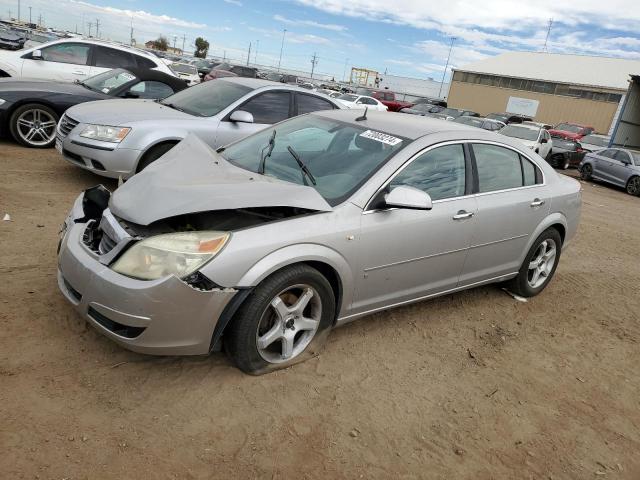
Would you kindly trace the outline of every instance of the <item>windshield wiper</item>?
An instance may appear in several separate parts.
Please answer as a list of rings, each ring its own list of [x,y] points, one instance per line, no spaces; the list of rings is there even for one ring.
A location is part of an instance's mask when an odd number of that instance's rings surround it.
[[[191,114],[193,113],[189,112],[188,112],[185,110],[172,103],[166,103],[160,102],[160,104],[176,110],[184,113]]]
[[[306,166],[302,161],[299,156],[293,149],[290,145],[286,148],[296,161],[299,166],[301,170],[310,180],[314,186],[317,184],[315,179],[314,177]]]
[[[267,145],[262,149],[262,153],[258,171],[259,174],[264,174],[265,170],[266,159],[270,157],[275,146],[275,142],[276,130],[274,129],[272,134]],[[265,150],[267,151],[265,155]]]

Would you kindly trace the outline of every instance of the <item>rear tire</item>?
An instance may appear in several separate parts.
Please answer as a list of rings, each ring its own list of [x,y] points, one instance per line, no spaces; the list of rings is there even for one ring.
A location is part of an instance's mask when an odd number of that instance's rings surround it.
[[[640,196],[640,176],[634,176],[629,179],[626,186],[626,190],[628,194],[635,196]]]
[[[333,323],[336,308],[334,293],[327,279],[318,270],[306,265],[293,265],[275,273],[261,282],[240,308],[224,334],[224,346],[233,363],[245,373],[257,375],[288,367],[317,355],[325,340]]]
[[[541,293],[548,284],[553,276],[559,262],[562,246],[562,240],[558,231],[554,228],[550,228],[546,230],[536,239],[526,257],[519,271],[518,275],[507,284],[507,288],[512,292],[523,297],[532,297]]]
[[[174,147],[177,143],[163,143],[165,144],[160,144],[153,147],[146,152],[143,157],[139,162],[135,173],[139,173]]]

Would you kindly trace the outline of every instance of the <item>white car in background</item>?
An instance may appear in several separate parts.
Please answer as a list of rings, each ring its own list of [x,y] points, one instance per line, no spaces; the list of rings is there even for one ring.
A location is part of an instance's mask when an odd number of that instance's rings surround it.
[[[154,69],[176,77],[175,73],[157,57],[151,53],[128,46],[94,39],[68,38],[53,41],[31,48],[14,51],[0,50],[0,77],[10,77],[14,79],[38,79],[54,81],[72,82],[76,80],[82,80],[114,68],[131,68]]]
[[[525,124],[509,124],[497,133],[518,139],[525,145],[536,152],[537,154],[546,159],[550,158],[552,150],[552,140],[548,131],[535,125]]]
[[[169,65],[169,67],[174,73],[178,77],[183,80],[190,86],[200,83],[201,79],[196,66],[192,64],[176,62]]]
[[[388,107],[373,97],[354,94],[343,94],[336,99],[350,109],[363,109],[367,108],[372,110],[383,111],[388,111]]]

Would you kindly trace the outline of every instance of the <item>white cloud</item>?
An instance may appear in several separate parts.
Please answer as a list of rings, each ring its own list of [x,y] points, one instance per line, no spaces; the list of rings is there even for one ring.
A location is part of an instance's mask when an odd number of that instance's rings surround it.
[[[222,0],[226,3],[234,5],[241,7],[243,5],[242,2],[241,2],[237,0]]]
[[[329,45],[333,42],[327,38],[311,34],[302,34],[287,30],[285,37],[285,43],[304,44]],[[266,29],[255,27],[248,27],[248,30],[261,34],[266,37],[271,37],[282,38],[283,30]]]
[[[274,20],[287,24],[292,25],[302,25],[322,29],[339,32],[343,32],[347,30],[346,26],[334,24],[324,24],[309,20],[298,20],[290,19],[278,14],[273,16]]]

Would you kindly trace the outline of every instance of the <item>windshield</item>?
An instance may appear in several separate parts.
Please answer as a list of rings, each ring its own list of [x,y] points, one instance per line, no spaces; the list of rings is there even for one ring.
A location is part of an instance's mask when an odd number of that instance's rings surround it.
[[[182,64],[171,64],[170,67],[174,72],[179,73],[192,74],[196,74],[197,70],[195,66],[194,65]]]
[[[128,83],[138,80],[136,76],[126,70],[120,69],[114,69],[94,76],[87,79],[81,83],[93,90],[99,91],[108,95],[110,93]]]
[[[520,126],[508,125],[498,132],[510,137],[526,140],[533,141],[538,141],[539,129],[533,129]]]
[[[340,96],[339,95],[338,99],[350,102],[354,102],[357,100],[358,96],[350,94],[344,94]]]
[[[577,125],[573,125],[564,123],[561,123],[554,128],[555,130],[566,131],[573,133],[579,133],[582,131],[583,127]]]
[[[369,130],[363,126],[326,119],[315,115],[305,115],[290,120],[262,131],[227,147],[222,154],[230,163],[254,172],[259,172],[261,158],[275,129],[274,145],[271,154],[264,162],[264,174],[288,182],[304,185],[308,180],[287,147],[291,147],[298,155],[316,180],[315,188],[331,206],[335,206],[348,198],[376,171],[409,142],[405,139]]]
[[[268,73],[266,77],[267,80],[279,82],[283,77],[282,74],[274,73]]]
[[[459,110],[455,109],[447,108],[445,108],[436,113],[438,113],[443,115],[450,116],[456,118],[462,115],[463,112]]]
[[[223,70],[228,71],[232,68],[230,64],[226,63],[222,63],[213,68],[213,70]]]
[[[605,137],[599,137],[591,135],[586,135],[588,136],[583,137],[581,141],[581,143],[585,143],[593,145],[605,147],[608,146],[609,142],[610,139]]]
[[[494,120],[498,120],[503,122],[505,124],[508,119],[509,118],[505,115],[494,113],[488,114],[486,118]]]
[[[636,166],[640,166],[640,152],[629,152],[632,156],[634,161],[634,165]]]
[[[410,108],[417,111],[424,112],[428,112],[435,113],[435,111],[433,110],[435,106],[431,104],[424,103],[422,104],[417,104],[411,107]]]
[[[567,140],[561,137],[553,136],[552,139],[554,149],[560,149],[572,151],[576,151],[578,144],[572,140]]]
[[[215,81],[205,82],[181,91],[164,99],[160,103],[176,108],[192,115],[207,117],[213,116],[219,113],[225,108],[251,91],[252,89],[248,87],[219,79]]]
[[[454,122],[468,125],[481,128],[483,124],[483,120],[479,119],[480,118],[465,116],[461,116],[463,117],[455,118]]]

